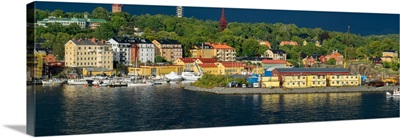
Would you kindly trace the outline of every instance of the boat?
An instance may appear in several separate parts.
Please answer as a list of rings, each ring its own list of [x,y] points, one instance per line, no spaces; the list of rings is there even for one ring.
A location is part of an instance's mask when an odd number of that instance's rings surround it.
[[[47,80],[42,80],[42,84],[45,85],[60,85],[66,82],[66,80],[58,79],[51,79]]]
[[[393,93],[387,92],[386,91],[386,95],[389,97],[392,97],[397,96],[395,97],[400,97],[400,87],[398,88],[393,90]]]
[[[182,76],[178,75],[174,72],[172,72],[170,73],[166,75],[165,74],[165,78],[166,78],[171,81],[178,81],[182,80]]]
[[[193,72],[182,72],[181,78],[182,76],[183,80],[192,81],[196,81],[200,78],[202,77],[199,75],[195,75],[195,73]]]
[[[89,83],[84,79],[69,79],[67,82],[68,84],[73,85],[84,85]]]
[[[127,83],[127,86],[130,87],[145,86],[153,86],[151,85],[155,84],[150,81],[145,81],[147,82],[131,82]]]

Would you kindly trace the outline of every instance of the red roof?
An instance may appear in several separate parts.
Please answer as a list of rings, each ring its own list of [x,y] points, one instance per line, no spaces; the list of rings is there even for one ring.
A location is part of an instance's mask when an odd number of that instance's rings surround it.
[[[297,45],[299,44],[295,41],[282,41],[280,44],[280,46],[289,45]]]
[[[200,67],[205,68],[217,67],[218,66],[213,63],[207,63],[205,64],[199,64]]]
[[[198,58],[179,58],[182,62],[187,63],[194,63],[194,61]]]
[[[215,63],[218,61],[216,59],[212,58],[198,58],[198,60],[199,60],[203,63]]]
[[[218,43],[220,44],[211,43],[210,45],[215,49],[234,49],[233,47],[226,45],[228,44],[222,43],[224,44]]]
[[[266,64],[286,64],[286,60],[267,60],[265,59],[261,61],[263,62],[261,63]]]
[[[269,42],[267,41],[261,41],[260,43],[261,45],[265,45],[270,48],[271,46]]]

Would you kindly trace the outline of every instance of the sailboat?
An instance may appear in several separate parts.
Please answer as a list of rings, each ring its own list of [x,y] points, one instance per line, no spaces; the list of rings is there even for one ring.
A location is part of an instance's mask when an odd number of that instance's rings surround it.
[[[393,93],[387,92],[386,91],[386,96],[389,97],[400,97],[400,87],[398,87],[398,88],[393,90]]]
[[[127,86],[130,87],[146,86],[152,86],[153,84],[153,82],[144,80],[145,81],[139,82],[137,81],[137,77],[134,77],[134,80],[130,82],[127,83]],[[138,74],[136,69],[135,68],[135,75]],[[136,63],[136,68],[139,67],[137,66],[137,62]],[[137,58],[136,60],[137,61]]]

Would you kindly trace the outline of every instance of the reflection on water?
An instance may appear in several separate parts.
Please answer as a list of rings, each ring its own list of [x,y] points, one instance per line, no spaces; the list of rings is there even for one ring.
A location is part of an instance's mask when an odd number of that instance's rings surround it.
[[[333,120],[395,117],[399,117],[399,99],[394,99],[386,98],[384,93],[331,93],[309,94],[275,94],[261,95],[257,94],[251,95],[217,95],[209,93],[187,91],[179,88],[178,84],[171,85],[148,87],[130,87],[110,88],[104,87],[100,88],[68,85],[60,86],[36,86],[36,125],[36,133],[39,135],[53,135],[133,131],[171,129],[190,128],[245,125],[266,124]],[[28,86],[28,90],[33,89],[32,86]]]

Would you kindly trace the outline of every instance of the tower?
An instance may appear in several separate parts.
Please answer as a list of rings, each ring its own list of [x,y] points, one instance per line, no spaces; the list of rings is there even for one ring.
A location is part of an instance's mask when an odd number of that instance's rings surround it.
[[[112,13],[119,12],[123,11],[122,10],[122,4],[113,4],[112,7]]]
[[[223,31],[227,28],[228,24],[224,14],[224,8],[222,8],[222,13],[219,23],[219,30],[222,31]]]
[[[183,17],[183,7],[181,6],[177,6],[177,11],[176,9],[177,15],[177,17]]]

